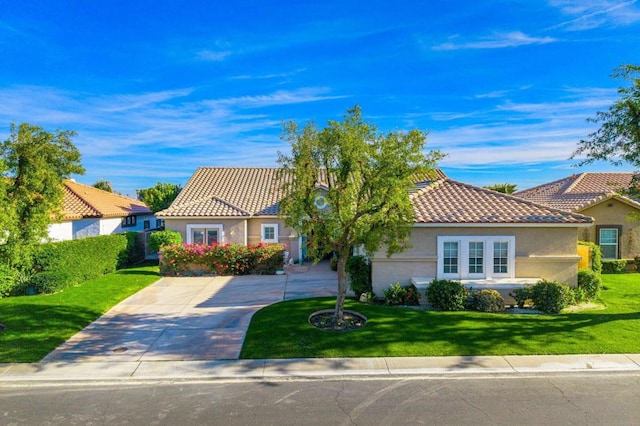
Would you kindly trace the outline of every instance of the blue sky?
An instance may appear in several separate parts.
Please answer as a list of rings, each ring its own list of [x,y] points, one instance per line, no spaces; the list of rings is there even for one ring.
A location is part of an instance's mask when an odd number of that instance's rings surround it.
[[[640,64],[640,0],[426,2],[414,1],[223,1],[66,1],[0,0],[0,140],[8,138],[10,122],[28,122],[52,131],[57,128],[79,132],[74,141],[82,153],[86,174],[76,179],[89,185],[100,179],[109,180],[117,191],[130,195],[159,181],[184,185],[198,166],[276,166],[277,151],[289,152],[280,137],[283,120],[314,121],[321,127],[330,119],[341,119],[347,108],[359,103],[367,120],[376,123],[381,131],[419,129],[429,132],[427,147],[449,154],[439,165],[451,178],[478,185],[509,182],[521,189],[583,171],[631,171],[630,167],[614,168],[605,163],[576,169],[568,159],[579,140],[596,128],[585,120],[614,103],[619,82],[609,77],[619,64]]]

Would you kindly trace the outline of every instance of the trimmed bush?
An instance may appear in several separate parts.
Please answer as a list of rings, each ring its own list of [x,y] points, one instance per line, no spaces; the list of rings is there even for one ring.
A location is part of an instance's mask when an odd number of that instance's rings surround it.
[[[459,311],[464,310],[469,294],[468,290],[459,282],[451,280],[433,280],[427,290],[426,294],[428,302],[435,308],[445,311]]]
[[[398,282],[389,287],[384,293],[385,304],[390,305],[395,305],[412,306],[419,305],[419,300],[420,296],[415,286],[412,284],[406,287],[402,287]]]
[[[541,280],[529,289],[531,289],[531,298],[535,309],[548,313],[558,313],[572,302],[573,296],[571,290],[568,285],[553,281]]]
[[[29,283],[42,293],[51,293],[115,271],[118,267],[125,266],[129,261],[131,249],[130,245],[136,239],[124,234],[116,234],[43,244],[38,248],[34,257],[34,273]]]
[[[640,272],[640,254],[636,254],[634,257],[634,267],[636,272]]]
[[[583,299],[578,300],[578,295],[576,292],[576,297],[577,301],[586,300],[594,300],[598,297],[601,290],[602,285],[600,276],[596,273],[591,270],[587,269],[580,269],[578,272],[578,286],[577,288],[583,292]]]
[[[509,293],[510,296],[514,298],[518,307],[522,309],[526,303],[531,301],[531,287],[520,287]]]
[[[484,289],[472,292],[471,308],[481,312],[502,312],[504,309],[504,299],[500,293],[493,289]]]
[[[349,279],[350,287],[358,297],[362,293],[372,292],[371,271],[371,264],[365,256],[353,256],[347,259],[346,269]]]
[[[588,246],[592,249],[590,250],[591,256],[591,269],[598,274],[602,272],[602,257],[601,250],[600,246],[592,242],[586,241],[579,241],[578,244],[581,245]]]
[[[260,244],[247,246],[234,244],[215,244],[210,246],[195,244],[190,244],[163,246],[160,249],[160,275],[174,276],[206,274],[221,275],[273,274],[284,265],[284,247],[280,244],[264,244]]]
[[[615,274],[624,273],[626,268],[627,261],[624,259],[617,260],[607,260],[602,262],[602,274]]]
[[[178,245],[182,243],[182,236],[179,232],[171,230],[163,230],[165,231],[152,232],[149,236],[148,245],[151,252],[157,253],[163,245]]]

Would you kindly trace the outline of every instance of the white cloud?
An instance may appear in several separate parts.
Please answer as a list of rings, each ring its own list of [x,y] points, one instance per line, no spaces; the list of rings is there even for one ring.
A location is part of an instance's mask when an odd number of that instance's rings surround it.
[[[211,62],[219,62],[223,60],[233,52],[229,51],[230,50],[217,51],[205,49],[197,52],[196,55],[197,59],[204,61]]]
[[[593,29],[604,25],[621,26],[632,24],[640,21],[640,10],[636,6],[637,0],[624,1],[614,0],[585,0],[578,2],[571,0],[551,0],[550,4],[554,7],[558,8],[562,14],[572,18],[547,29],[557,29],[562,28],[568,31],[577,31]]]
[[[452,38],[451,41],[434,46],[433,50],[453,50],[476,49],[494,49],[516,47],[528,45],[536,45],[552,43],[558,40],[551,37],[535,37],[527,35],[519,31],[504,33],[498,33],[472,41],[456,42],[457,36]]]

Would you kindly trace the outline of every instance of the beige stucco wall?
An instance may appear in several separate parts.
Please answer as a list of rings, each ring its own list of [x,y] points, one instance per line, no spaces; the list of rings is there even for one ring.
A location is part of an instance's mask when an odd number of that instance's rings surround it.
[[[626,259],[632,259],[636,254],[640,253],[640,222],[636,221],[630,220],[629,215],[633,213],[640,214],[640,211],[627,204],[615,199],[610,199],[579,212],[581,214],[593,217],[595,220],[595,225],[580,231],[579,238],[586,241],[597,243],[596,226],[617,225],[622,225],[622,232],[620,236],[620,257]]]
[[[284,226],[284,221],[276,218],[225,219],[214,218],[202,219],[179,219],[166,217],[165,220],[165,228],[182,233],[183,241],[187,242],[187,225],[210,224],[219,225],[223,225],[223,238],[225,243],[242,244],[256,244],[261,242],[261,224],[278,224],[278,239],[280,243],[286,244],[287,250],[290,254],[290,258],[297,259],[298,257],[299,241],[298,237],[293,230]]]
[[[402,285],[409,285],[412,277],[437,277],[437,239],[438,235],[455,236],[515,236],[515,278],[541,278],[563,282],[573,286],[577,285],[577,264],[580,258],[577,254],[577,227],[488,227],[484,228],[476,227],[442,227],[414,227],[411,236],[412,248],[388,258],[382,250],[372,258],[372,279],[374,292],[379,295],[393,283],[398,282]]]

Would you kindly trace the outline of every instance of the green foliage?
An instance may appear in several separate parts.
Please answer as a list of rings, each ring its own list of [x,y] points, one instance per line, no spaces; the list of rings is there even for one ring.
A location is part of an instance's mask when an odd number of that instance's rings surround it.
[[[9,297],[15,289],[16,283],[17,271],[4,264],[0,264],[0,299],[5,297]]]
[[[517,190],[517,184],[503,183],[501,184],[497,184],[485,186],[483,188],[506,194],[512,194],[516,192]]]
[[[154,187],[143,189],[137,191],[138,198],[148,206],[154,213],[168,208],[178,195],[182,189],[180,185],[158,182]]]
[[[469,294],[468,290],[458,281],[448,280],[443,279],[439,280],[436,279],[431,282],[427,290],[426,294],[428,302],[435,308],[445,311],[459,311],[464,310]]]
[[[93,187],[104,191],[112,193],[114,192],[112,187],[109,181],[102,179],[100,179],[93,184]]]
[[[371,265],[366,256],[352,256],[348,258],[346,266],[346,271],[349,277],[350,286],[356,295],[359,295],[366,292],[372,292],[371,269]]]
[[[493,289],[484,289],[472,292],[471,308],[481,312],[503,312],[505,305],[504,300],[501,294],[497,291]]]
[[[580,269],[578,272],[578,288],[584,293],[582,299],[583,300],[593,300],[597,299],[602,288],[601,279],[600,275],[589,269]]]
[[[634,256],[634,265],[636,272],[640,272],[640,254],[638,254]]]
[[[530,288],[531,292],[531,298],[535,309],[548,313],[558,313],[570,304],[571,304],[573,296],[571,290],[567,285],[553,281],[540,280],[540,281]]]
[[[209,246],[196,244],[191,244],[162,246],[159,251],[160,257],[160,271],[162,275],[178,276],[198,274],[235,275],[260,274],[273,274],[282,267],[284,260],[284,247],[280,244],[261,244],[254,245],[218,244]]]
[[[595,273],[600,274],[602,271],[602,255],[600,246],[592,242],[588,241],[578,241],[579,245],[589,246],[591,255],[591,268]]]
[[[337,271],[338,265],[338,258],[335,256],[331,256],[330,261],[330,269],[333,271]]]
[[[631,85],[618,88],[619,99],[605,112],[597,112],[596,117],[588,119],[589,122],[601,124],[600,128],[588,135],[587,139],[581,140],[571,158],[581,155],[586,155],[585,159],[580,161],[578,165],[590,164],[598,160],[606,160],[617,166],[625,162],[640,168],[640,66],[630,65],[623,65],[614,70],[613,78],[621,78],[627,81]]]
[[[627,261],[624,259],[620,259],[616,260],[606,260],[602,262],[602,274],[615,274],[624,273],[626,268]]]
[[[128,246],[130,238],[123,234],[116,234],[42,244],[35,253],[34,260],[34,274],[30,282],[40,293],[52,293],[71,286],[77,285],[81,283],[115,271],[117,267],[125,264],[128,257]]]
[[[70,139],[76,134],[72,131],[56,131],[54,135],[39,127],[23,123],[18,126],[11,124],[11,136],[0,145],[0,162],[8,179],[3,184],[4,193],[0,195],[4,202],[5,214],[3,214],[4,225],[2,229],[7,231],[6,239],[3,249],[3,255],[11,265],[22,270],[30,269],[32,255],[36,247],[48,237],[48,225],[61,214],[63,194],[62,181],[72,174],[81,174],[85,172],[80,163],[80,153]]]
[[[398,282],[390,286],[387,290],[384,290],[384,294],[385,304],[390,305],[412,306],[419,305],[419,300],[420,296],[416,288],[413,284],[405,287],[401,286]]]
[[[406,249],[413,219],[413,210],[408,193],[414,185],[416,176],[424,176],[431,173],[433,168],[442,155],[436,151],[425,154],[426,133],[418,130],[382,133],[372,124],[363,119],[360,107],[349,108],[342,122],[330,120],[322,131],[311,122],[301,128],[293,121],[284,124],[282,138],[291,145],[291,156],[279,153],[283,198],[280,203],[280,211],[287,225],[308,238],[307,253],[312,259],[320,259],[326,252],[335,252],[337,257],[338,285],[336,304],[336,319],[340,322],[347,289],[346,262],[353,247],[363,245],[367,253],[373,253],[384,245],[389,255]]]
[[[170,230],[163,230],[165,231],[152,232],[149,236],[148,245],[150,251],[154,252],[158,252],[163,245],[180,245],[182,242],[182,237],[180,233],[176,231]]]
[[[530,302],[532,296],[531,287],[521,287],[516,289],[509,293],[510,296],[514,298],[519,308],[523,308],[527,302]]]

